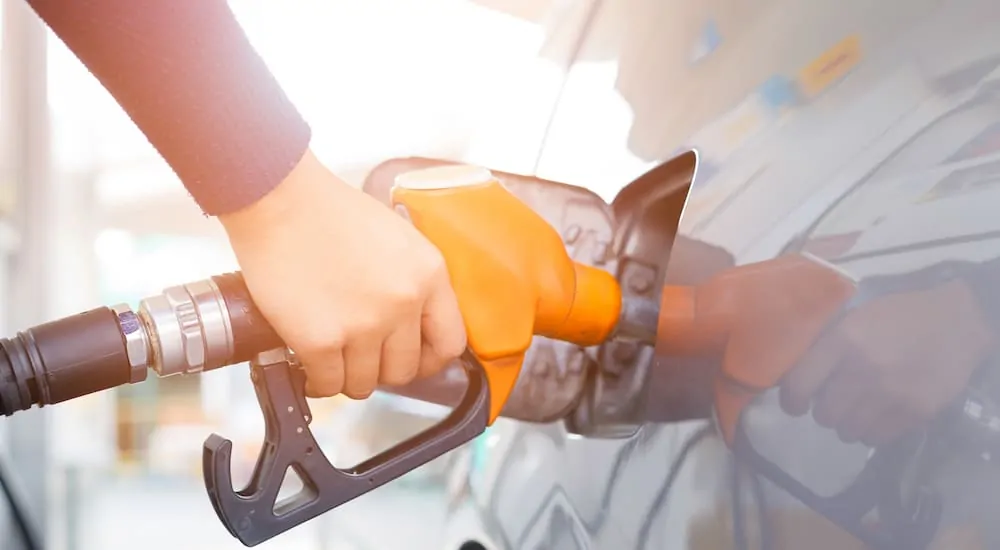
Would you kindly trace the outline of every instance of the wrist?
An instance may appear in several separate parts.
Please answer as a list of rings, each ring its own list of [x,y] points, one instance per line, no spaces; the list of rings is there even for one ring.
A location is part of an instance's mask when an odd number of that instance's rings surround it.
[[[230,238],[246,235],[252,236],[273,227],[292,216],[303,215],[303,209],[315,204],[319,201],[337,201],[336,197],[329,196],[342,193],[342,188],[350,188],[347,184],[337,178],[307,149],[301,159],[291,171],[275,188],[253,203],[239,210],[217,216]]]

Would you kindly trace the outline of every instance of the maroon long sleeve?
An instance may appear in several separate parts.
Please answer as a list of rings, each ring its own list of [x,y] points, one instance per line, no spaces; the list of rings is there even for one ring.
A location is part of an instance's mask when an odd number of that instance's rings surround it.
[[[27,0],[34,10],[109,91],[170,166],[205,213],[213,215],[235,211],[259,199],[281,182],[303,155],[311,137],[310,129],[251,45],[225,0]]]

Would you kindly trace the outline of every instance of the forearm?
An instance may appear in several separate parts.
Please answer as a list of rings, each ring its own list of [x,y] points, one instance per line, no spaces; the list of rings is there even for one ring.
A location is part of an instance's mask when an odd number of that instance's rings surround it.
[[[215,215],[241,210],[269,192],[289,174],[308,148],[311,131],[247,39],[225,0],[27,0],[34,10],[108,90],[171,167],[206,214]]]

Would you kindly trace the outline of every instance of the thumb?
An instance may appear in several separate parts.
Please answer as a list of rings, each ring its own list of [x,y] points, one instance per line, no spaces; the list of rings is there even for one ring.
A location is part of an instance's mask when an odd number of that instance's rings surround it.
[[[467,344],[466,332],[457,297],[447,276],[440,278],[424,305],[421,323],[421,330],[423,343],[418,376],[425,377],[436,373],[450,361],[458,357],[465,351]]]

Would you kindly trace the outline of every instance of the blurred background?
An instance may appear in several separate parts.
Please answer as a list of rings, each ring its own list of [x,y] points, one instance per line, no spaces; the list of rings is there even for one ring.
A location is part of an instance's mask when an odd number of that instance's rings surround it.
[[[373,166],[391,157],[417,155],[467,161],[586,186],[608,198],[647,163],[627,151],[632,112],[615,90],[615,61],[598,59],[569,69],[593,2],[566,0],[284,0],[231,0],[231,4],[251,38],[315,130],[314,151],[340,175],[358,186]],[[2,1],[0,113],[0,334],[8,335],[35,324],[104,304],[131,303],[171,286],[236,268],[220,225],[202,215],[173,174],[104,89],[20,0]],[[237,442],[236,480],[246,479],[258,451],[264,425],[245,368],[230,368],[201,376],[155,380],[0,421],[0,457],[51,550],[242,548],[217,522],[201,484],[201,442],[213,431]],[[393,548],[437,548],[445,514],[448,464],[462,453],[453,454],[260,548],[295,550]],[[313,402],[314,427],[328,456],[339,466],[349,466],[437,420],[446,410],[394,396],[380,395],[364,403],[335,399]],[[0,527],[3,549],[18,548],[14,533],[8,522]],[[580,162],[580,153],[600,150],[599,161]],[[582,121],[601,132],[578,132]],[[543,147],[556,134],[560,147]]]

